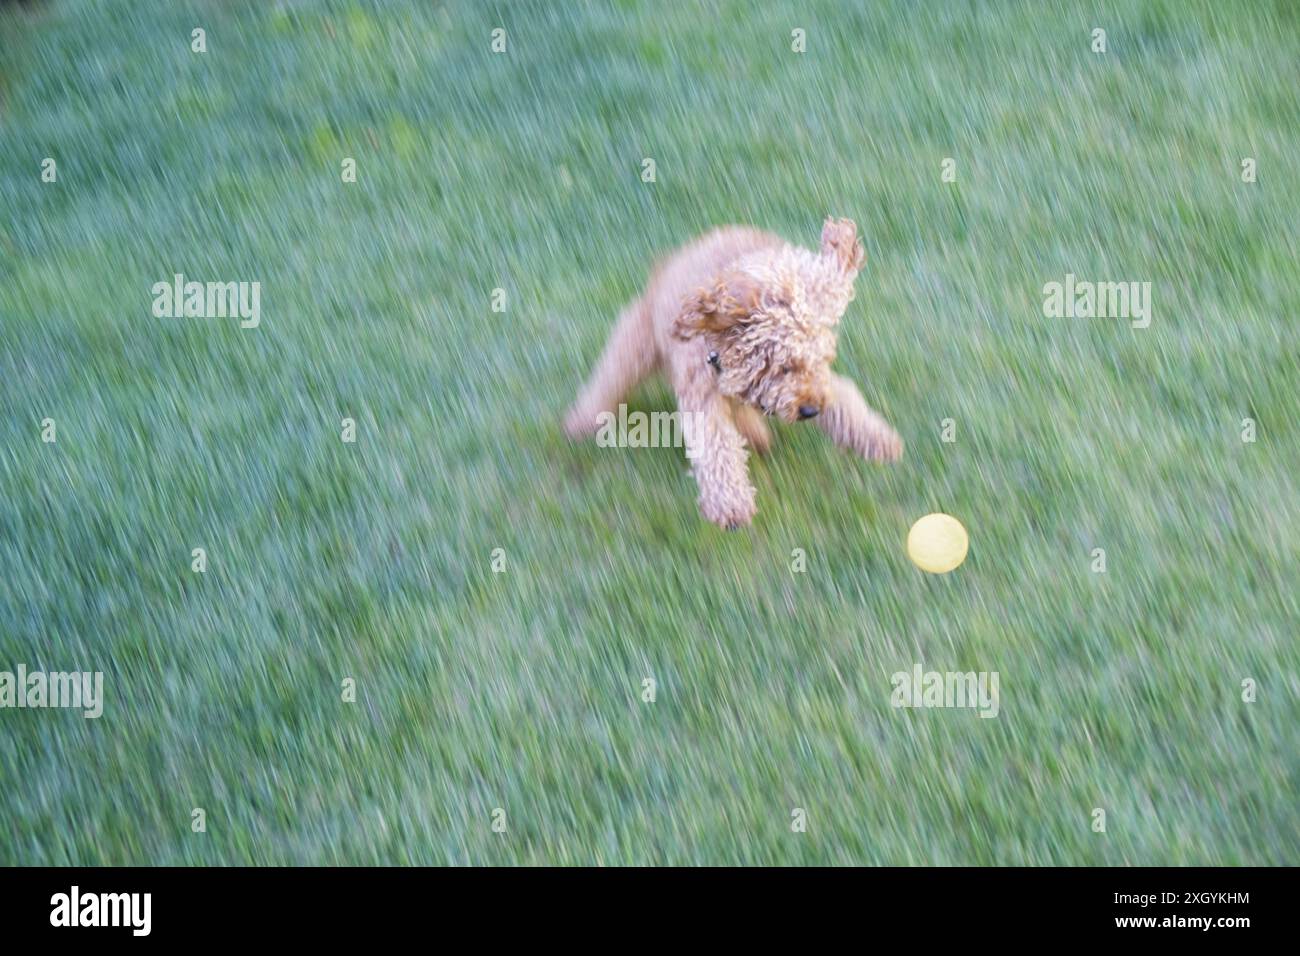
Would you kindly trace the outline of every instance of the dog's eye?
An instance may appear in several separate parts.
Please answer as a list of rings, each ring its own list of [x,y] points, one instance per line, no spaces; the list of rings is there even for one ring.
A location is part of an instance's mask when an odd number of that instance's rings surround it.
[[[779,370],[781,375],[787,375],[791,374],[794,370],[791,365],[782,365]]]

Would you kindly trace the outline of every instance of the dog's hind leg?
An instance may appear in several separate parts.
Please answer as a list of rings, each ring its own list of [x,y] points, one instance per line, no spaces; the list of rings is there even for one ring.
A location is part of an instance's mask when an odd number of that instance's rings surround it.
[[[596,433],[599,427],[597,417],[603,412],[617,413],[618,404],[636,384],[656,367],[657,359],[652,324],[644,298],[638,298],[626,307],[620,315],[601,356],[589,380],[566,415],[564,429],[571,438],[579,438]]]

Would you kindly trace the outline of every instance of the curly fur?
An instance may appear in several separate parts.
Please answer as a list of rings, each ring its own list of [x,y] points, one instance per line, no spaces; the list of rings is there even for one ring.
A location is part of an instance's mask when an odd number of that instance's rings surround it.
[[[733,528],[749,523],[755,514],[755,493],[747,472],[747,445],[764,454],[772,441],[764,416],[795,422],[808,417],[841,446],[869,460],[896,460],[902,453],[902,440],[881,416],[869,407],[853,383],[829,370],[836,353],[836,326],[854,295],[853,284],[866,255],[851,219],[826,219],[818,253],[791,245],[771,233],[735,226],[717,229],[675,252],[657,266],[643,294],[623,311],[590,379],[565,418],[565,430],[574,439],[595,433],[600,413],[613,410],[638,380],[662,368],[677,394],[679,409],[703,424],[687,433],[702,515],[722,527]]]

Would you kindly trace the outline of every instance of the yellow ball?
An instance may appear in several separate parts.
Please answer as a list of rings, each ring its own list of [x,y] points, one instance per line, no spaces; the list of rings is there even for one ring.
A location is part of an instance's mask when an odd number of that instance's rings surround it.
[[[909,531],[906,545],[909,558],[922,570],[937,574],[950,572],[960,565],[966,557],[969,545],[968,534],[960,522],[951,516],[943,513],[931,513],[917,520]]]

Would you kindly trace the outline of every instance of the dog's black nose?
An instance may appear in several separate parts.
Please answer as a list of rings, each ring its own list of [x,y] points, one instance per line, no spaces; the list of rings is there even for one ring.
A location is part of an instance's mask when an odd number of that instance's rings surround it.
[[[800,419],[807,419],[812,418],[818,415],[820,411],[820,407],[816,405],[800,405],[798,411]]]

